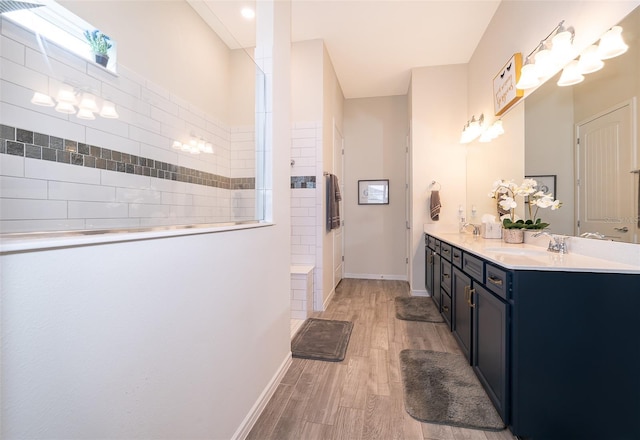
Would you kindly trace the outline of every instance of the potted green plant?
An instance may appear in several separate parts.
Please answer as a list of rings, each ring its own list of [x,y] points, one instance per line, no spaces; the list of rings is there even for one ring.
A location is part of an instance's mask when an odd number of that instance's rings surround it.
[[[524,237],[523,230],[541,230],[548,227],[549,223],[544,222],[537,216],[539,208],[551,208],[552,211],[560,208],[562,204],[559,200],[554,200],[551,194],[546,194],[542,191],[538,189],[538,182],[533,179],[524,179],[523,183],[519,186],[512,181],[499,180],[495,182],[489,196],[498,200],[499,211],[507,213],[502,217],[503,235],[506,242],[519,243],[523,242]],[[522,196],[528,209],[529,219],[525,220],[516,218],[515,209],[518,206],[515,200],[515,196]]]
[[[108,52],[111,48],[112,44],[109,37],[96,29],[92,31],[86,30],[84,31],[84,35],[90,46],[93,53],[94,53],[96,62],[104,67],[106,67],[109,59]]]

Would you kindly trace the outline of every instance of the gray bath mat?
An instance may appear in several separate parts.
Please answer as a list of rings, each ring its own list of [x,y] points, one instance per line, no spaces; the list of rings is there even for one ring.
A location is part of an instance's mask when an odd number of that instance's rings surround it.
[[[421,297],[417,296],[403,297],[395,297],[396,318],[403,320],[433,322],[444,322],[431,297]]]
[[[344,360],[345,355],[353,326],[353,322],[347,321],[329,320],[312,318],[308,318],[294,337],[292,341],[292,357],[336,362]]]
[[[462,355],[422,350],[403,350],[400,354],[400,359],[405,408],[412,417],[422,422],[493,431],[503,430],[505,426],[467,361]]]

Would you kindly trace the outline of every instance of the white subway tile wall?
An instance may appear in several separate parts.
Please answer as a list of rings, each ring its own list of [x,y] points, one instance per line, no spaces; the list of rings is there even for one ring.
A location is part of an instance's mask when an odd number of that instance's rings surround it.
[[[291,265],[314,265],[313,276],[314,302],[314,310],[322,310],[323,287],[322,280],[323,263],[322,254],[322,238],[325,233],[324,215],[322,210],[323,202],[322,137],[322,122],[297,122],[293,124],[291,135],[291,158],[294,163],[291,168]]]
[[[257,218],[255,189],[256,152],[254,127],[231,127],[121,65],[117,76],[50,43],[46,45],[47,55],[42,53],[33,34],[3,17],[0,21],[0,185],[0,233],[113,228],[130,228],[249,220]],[[97,92],[98,97],[114,101],[120,119],[97,118],[89,122],[29,102],[35,90],[55,96],[62,81]],[[214,154],[193,155],[172,149],[173,140],[186,142],[193,133],[213,144]]]
[[[303,320],[311,316],[313,309],[313,275],[314,267],[310,265],[301,266],[299,265],[291,265],[291,319]]]

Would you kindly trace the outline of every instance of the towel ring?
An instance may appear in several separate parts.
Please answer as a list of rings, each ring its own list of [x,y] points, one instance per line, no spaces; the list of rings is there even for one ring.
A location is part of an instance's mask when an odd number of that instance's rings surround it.
[[[437,191],[441,190],[441,184],[435,180],[431,182],[431,186],[432,188],[436,185],[438,185]]]

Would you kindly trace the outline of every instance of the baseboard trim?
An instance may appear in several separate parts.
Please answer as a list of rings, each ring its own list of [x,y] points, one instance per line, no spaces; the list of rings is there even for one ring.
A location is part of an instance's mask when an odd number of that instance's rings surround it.
[[[413,296],[417,296],[430,297],[431,295],[425,290],[411,290],[411,295]]]
[[[290,351],[282,363],[278,370],[263,391],[258,399],[234,434],[231,438],[233,440],[245,440],[272,396],[286,373],[292,362],[292,356]]]
[[[328,310],[327,309],[327,308],[335,293],[335,286],[331,291],[327,298],[325,299],[323,303],[323,307],[322,311]]]
[[[400,275],[378,274],[356,274],[348,273],[344,275],[344,278],[359,279],[385,280],[409,281],[406,275]]]

